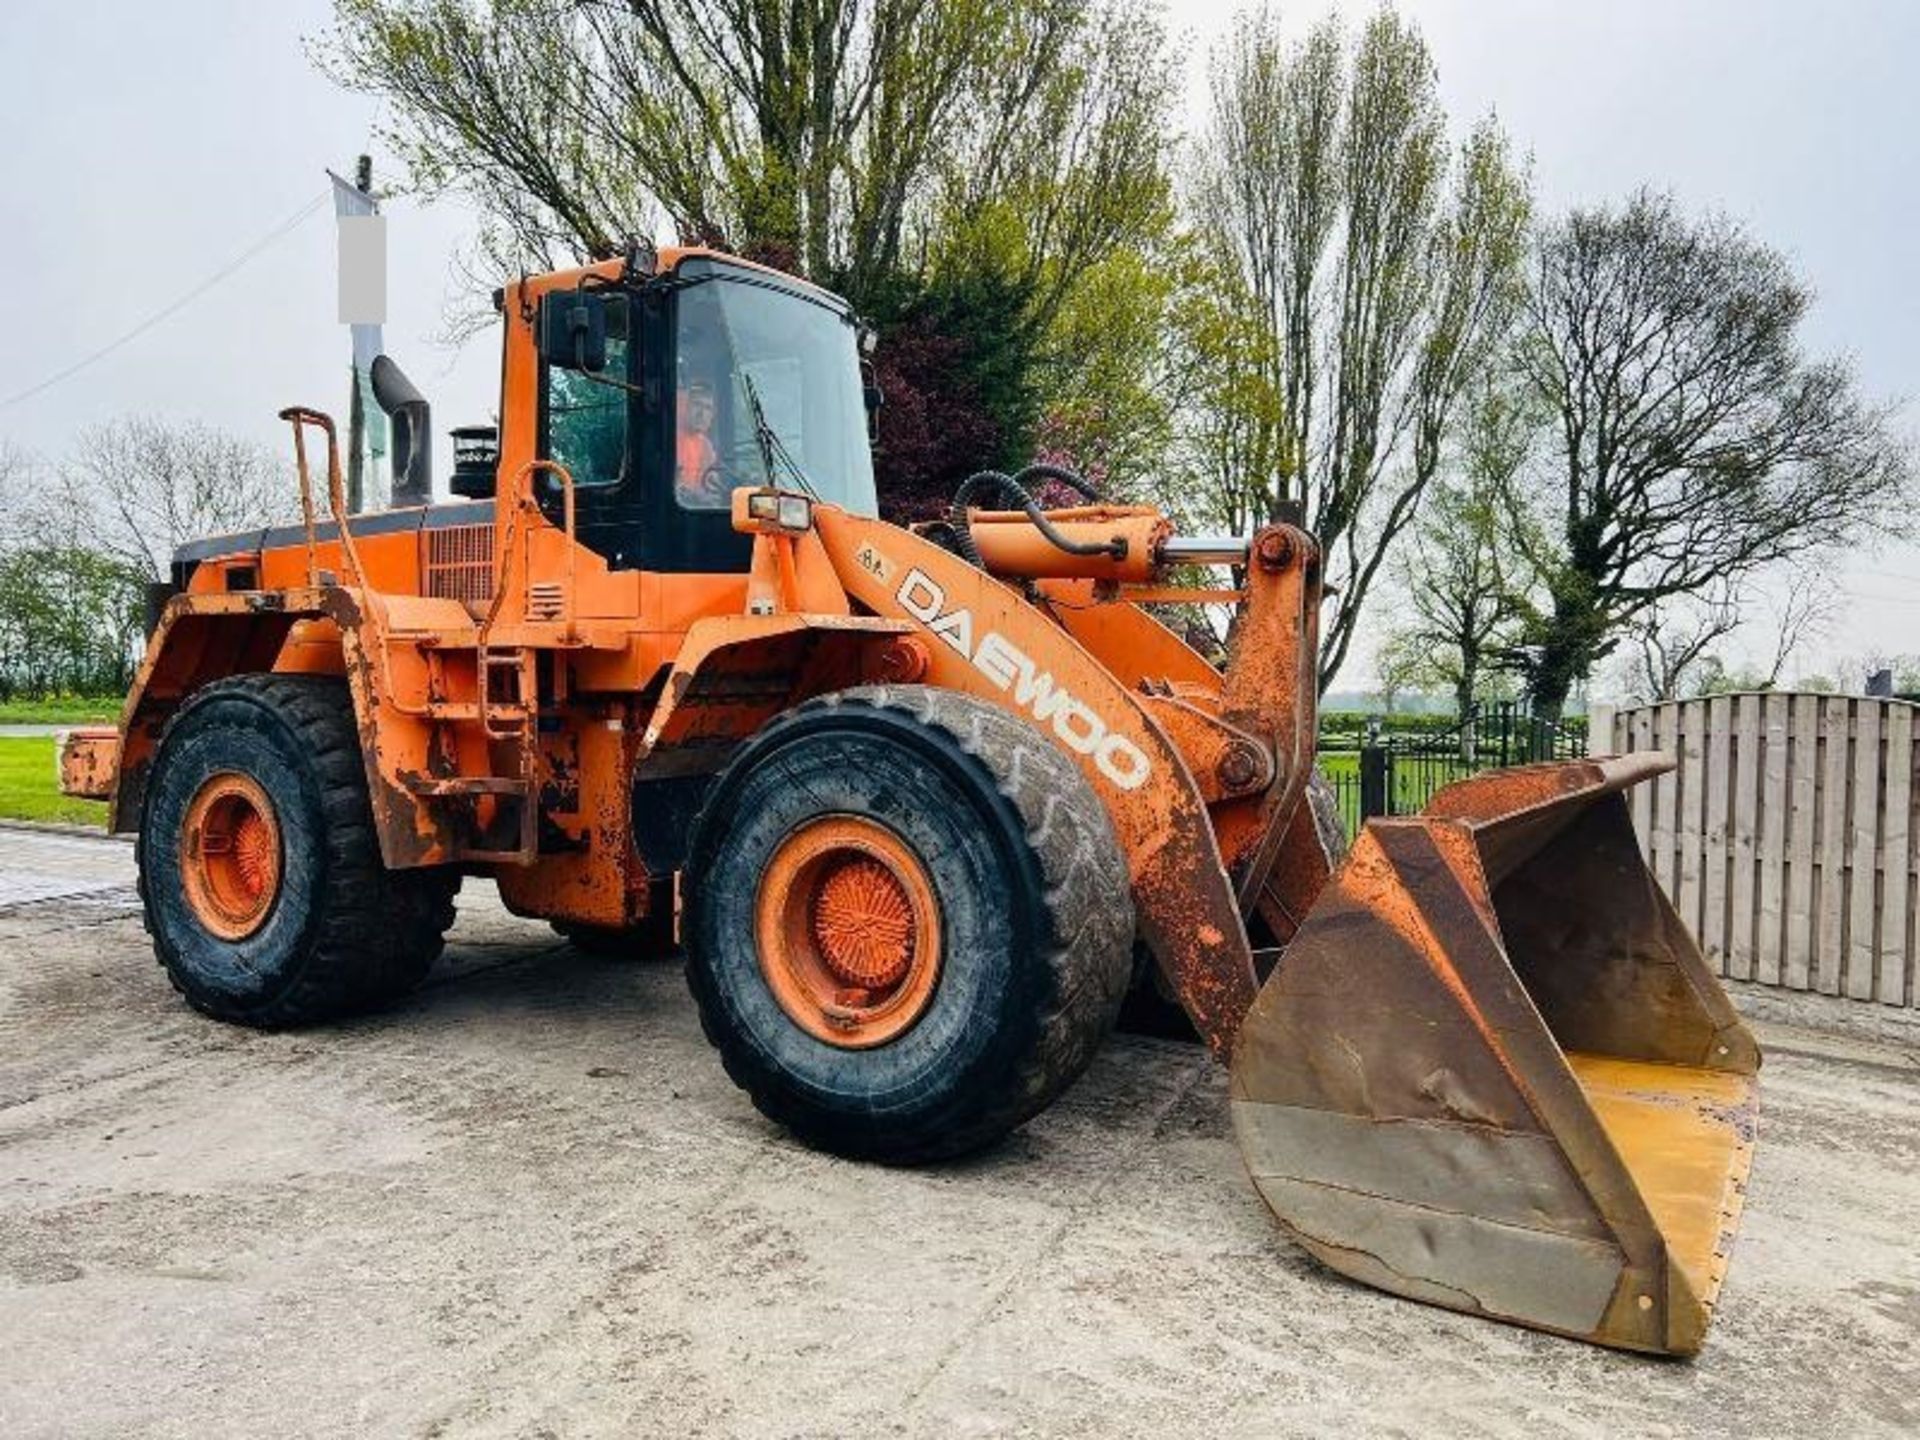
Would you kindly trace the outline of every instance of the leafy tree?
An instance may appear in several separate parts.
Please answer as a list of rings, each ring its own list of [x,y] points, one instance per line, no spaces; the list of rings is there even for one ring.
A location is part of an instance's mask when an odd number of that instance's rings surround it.
[[[1196,207],[1202,223],[1225,240],[1239,284],[1267,335],[1268,388],[1281,399],[1281,442],[1266,469],[1233,483],[1258,488],[1271,515],[1295,500],[1325,548],[1331,589],[1322,627],[1321,685],[1328,685],[1349,653],[1370,590],[1439,467],[1460,397],[1484,368],[1512,315],[1529,208],[1527,186],[1496,123],[1485,119],[1452,155],[1429,52],[1416,31],[1389,9],[1374,14],[1351,46],[1331,19],[1297,45],[1286,44],[1271,10],[1242,15],[1229,41],[1213,55],[1211,116],[1200,147]]]
[[[1157,498],[1194,530],[1242,535],[1273,517],[1276,501],[1271,478],[1279,472],[1288,436],[1284,390],[1277,376],[1277,345],[1254,297],[1231,260],[1195,247],[1180,269],[1187,278],[1172,301],[1170,330],[1176,355],[1166,387],[1176,402],[1176,466],[1170,468]]]
[[[1552,465],[1526,496],[1544,538],[1531,557],[1545,576],[1546,600],[1525,637],[1528,688],[1537,713],[1557,716],[1567,696],[1636,624],[1668,602],[1732,592],[1765,568],[1850,542],[1899,522],[1898,507],[1911,491],[1910,457],[1890,433],[1891,408],[1864,401],[1846,363],[1807,358],[1798,335],[1812,295],[1784,258],[1725,219],[1684,217],[1667,197],[1641,191],[1621,206],[1573,211],[1546,231],[1536,247],[1518,368],[1555,428]]]
[[[880,494],[884,514],[903,523],[939,516],[960,482],[977,469],[1018,466],[1040,409],[1033,378],[1033,336],[1024,321],[1025,291],[1000,276],[982,275],[929,286],[902,305],[876,358],[877,377],[886,400],[880,413],[876,466],[886,478]]]
[[[129,684],[144,616],[146,582],[166,577],[174,547],[194,537],[249,528],[293,512],[294,483],[287,466],[257,446],[202,426],[130,417],[81,433],[67,462],[53,467],[12,448],[0,448],[0,695],[117,694]]]
[[[1533,419],[1510,390],[1492,382],[1479,387],[1459,440],[1455,470],[1434,480],[1425,498],[1422,513],[1397,566],[1411,616],[1394,636],[1400,643],[1390,654],[1401,668],[1418,659],[1420,679],[1444,684],[1452,693],[1457,714],[1466,715],[1504,663],[1529,607],[1527,592],[1531,578],[1514,536],[1516,519],[1506,504],[1513,480],[1524,466],[1537,434]]]
[[[134,652],[143,613],[143,573],[121,562],[77,545],[33,545],[0,552],[0,697],[40,698],[64,694],[106,695],[124,690],[131,679]]]
[[[1044,363],[1053,370],[1077,366],[1103,338],[1083,327],[1073,339],[1055,334],[1063,310],[1126,277],[1141,278],[1137,261],[1156,255],[1175,221],[1170,172],[1176,73],[1166,36],[1152,9],[1094,0],[1045,0],[1016,6],[1006,45],[959,116],[954,145],[942,159],[923,233],[924,265],[905,264],[951,284],[958,276],[991,274],[1019,287],[1029,296],[1027,316]],[[1117,355],[1136,353],[1122,344]]]
[[[1437,675],[1432,664],[1432,652],[1417,642],[1406,628],[1396,627],[1387,633],[1375,655],[1375,679],[1381,707],[1388,715],[1395,712],[1403,695],[1424,690],[1437,683],[1446,684],[1444,677]]]
[[[1190,260],[1190,248],[1177,236],[1151,250],[1132,248],[1117,251],[1087,273],[1059,311],[1036,353],[1036,388],[1043,404],[1035,436],[1038,457],[1081,471],[1106,494],[1126,498],[1151,496],[1164,477],[1186,383],[1178,341],[1179,327],[1171,318]]]
[[[1508,550],[1496,499],[1485,487],[1442,481],[1434,483],[1424,505],[1422,520],[1401,560],[1401,580],[1407,591],[1412,622],[1401,634],[1413,653],[1424,657],[1424,675],[1448,688],[1458,714],[1470,711],[1507,647],[1526,604],[1513,576],[1514,558]]]
[[[909,510],[922,506],[933,447],[949,449],[961,471],[1024,448],[1072,353],[1052,341],[1054,324],[1108,257],[1148,245],[1166,228],[1172,63],[1158,21],[1115,0],[790,0],[714,6],[647,0],[487,0],[336,0],[334,28],[315,46],[322,64],[345,85],[384,101],[393,117],[385,137],[423,191],[460,191],[489,219],[479,241],[482,266],[493,275],[615,253],[625,235],[652,233],[663,217],[682,240],[720,244],[806,275],[846,293],[906,354],[883,362],[881,491]],[[1022,297],[1017,333],[1000,325],[996,296]],[[958,318],[979,326],[948,345],[930,327]],[[926,388],[934,375],[951,382],[943,395]],[[951,428],[920,429],[935,415]],[[961,413],[966,396],[985,413]]]
[[[1880,669],[1887,669],[1893,671],[1893,684],[1895,693],[1910,698],[1920,694],[1920,653],[1906,653],[1894,655],[1880,654],[1869,657],[1869,672]]]

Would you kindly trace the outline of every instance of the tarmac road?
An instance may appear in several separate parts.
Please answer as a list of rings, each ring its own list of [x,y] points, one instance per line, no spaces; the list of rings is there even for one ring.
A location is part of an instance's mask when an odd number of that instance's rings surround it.
[[[125,844],[0,829],[0,1436],[1129,1434],[1178,1435],[1900,1435],[1920,1430],[1920,1051],[1909,1030],[1868,1041],[1769,1025],[1761,1139],[1741,1240],[1707,1351],[1693,1364],[1623,1356],[1382,1296],[1322,1272],[1279,1236],[1243,1175],[1227,1130],[1224,1078],[1194,1046],[1121,1037],[1063,1101],[999,1150],[967,1163],[911,1172],[854,1165],[806,1151],[761,1119],[726,1080],[702,1037],[676,965],[594,961],[501,910],[489,887],[470,881],[447,961],[415,999],[385,1016],[300,1034],[261,1035],[208,1023],[179,1004],[152,960],[134,904]]]

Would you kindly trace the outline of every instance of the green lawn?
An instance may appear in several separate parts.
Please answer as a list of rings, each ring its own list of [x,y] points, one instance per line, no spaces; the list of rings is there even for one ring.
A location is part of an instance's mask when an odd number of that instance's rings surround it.
[[[118,720],[123,698],[115,696],[101,698],[69,697],[41,700],[19,700],[0,702],[0,724],[39,724],[70,725],[112,723]]]
[[[54,736],[34,737],[0,737],[0,819],[51,821],[104,826],[106,818],[106,803],[62,796],[58,788]]]
[[[1322,751],[1316,757],[1316,765],[1329,780],[1337,784],[1350,777],[1357,779],[1359,771],[1359,756],[1357,751]]]

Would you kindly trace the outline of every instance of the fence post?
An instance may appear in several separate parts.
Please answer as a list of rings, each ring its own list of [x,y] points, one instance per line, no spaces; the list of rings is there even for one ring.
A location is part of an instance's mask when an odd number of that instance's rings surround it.
[[[1588,756],[1604,756],[1613,754],[1616,750],[1613,736],[1614,720],[1617,709],[1613,704],[1595,703],[1589,706],[1586,748]]]
[[[1378,717],[1369,717],[1367,733],[1359,754],[1360,806],[1362,820],[1389,815],[1389,750],[1382,741]]]

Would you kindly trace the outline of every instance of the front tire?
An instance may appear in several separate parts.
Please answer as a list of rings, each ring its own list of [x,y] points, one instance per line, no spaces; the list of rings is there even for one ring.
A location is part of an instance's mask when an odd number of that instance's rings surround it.
[[[174,985],[193,1007],[218,1020],[267,1029],[307,1024],[385,1005],[418,984],[436,958],[452,920],[458,873],[431,869],[388,871],[380,856],[350,696],[344,682],[320,676],[249,675],[216,682],[192,696],[170,721],[148,777],[137,851],[140,893],[157,957]]]
[[[1134,921],[1127,868],[1103,806],[1073,762],[1024,723],[982,700],[926,686],[858,688],[810,702],[770,725],[738,754],[716,783],[691,839],[683,923],[690,983],[705,1029],[729,1072],[762,1112],[817,1147],[859,1158],[920,1163],[988,1145],[1042,1110],[1083,1071],[1112,1025],[1129,978]]]

